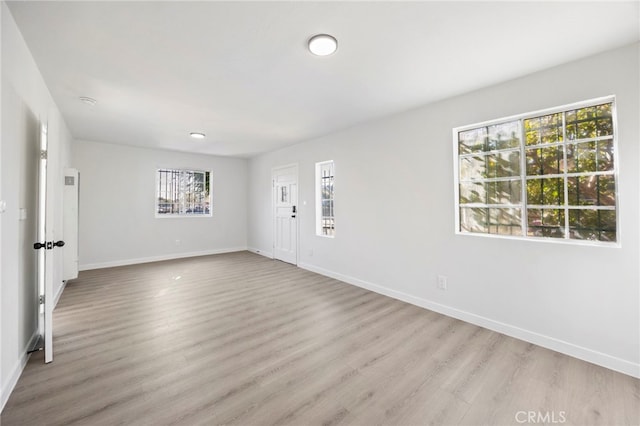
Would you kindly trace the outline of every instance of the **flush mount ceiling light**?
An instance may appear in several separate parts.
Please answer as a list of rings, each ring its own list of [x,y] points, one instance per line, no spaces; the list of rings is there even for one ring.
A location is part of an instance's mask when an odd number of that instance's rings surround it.
[[[205,138],[205,134],[204,133],[196,132],[191,132],[190,135],[192,138],[197,139],[203,139]]]
[[[325,56],[333,54],[337,49],[337,40],[333,36],[326,34],[319,34],[310,38],[308,45],[310,52],[318,56]]]
[[[88,97],[83,96],[79,97],[79,99],[80,101],[90,106],[92,106],[96,105],[97,101],[95,99]]]

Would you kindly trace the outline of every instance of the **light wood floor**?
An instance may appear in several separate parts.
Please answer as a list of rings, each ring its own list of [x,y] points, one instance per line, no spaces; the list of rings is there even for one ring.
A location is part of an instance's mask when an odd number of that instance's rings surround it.
[[[430,425],[518,425],[533,410],[541,422],[572,425],[640,425],[640,380],[340,282],[246,252],[82,272],[79,279],[69,283],[54,314],[54,363],[44,366],[41,353],[32,356],[1,417],[2,425],[161,425],[168,424],[191,425],[235,424],[240,425]]]

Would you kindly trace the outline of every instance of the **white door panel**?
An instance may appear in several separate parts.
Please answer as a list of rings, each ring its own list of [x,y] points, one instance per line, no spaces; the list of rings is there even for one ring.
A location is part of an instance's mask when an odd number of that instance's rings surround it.
[[[297,187],[297,165],[274,169],[273,174],[273,195],[274,217],[274,258],[290,263],[297,264],[297,204],[298,200]]]
[[[59,201],[55,195],[61,184],[59,180],[60,176],[56,174],[58,157],[57,140],[49,137],[47,124],[42,124],[40,135],[40,150],[38,190],[37,240],[34,244],[34,249],[38,250],[37,273],[38,278],[39,312],[39,322],[38,326],[40,335],[44,344],[36,349],[44,349],[44,358],[46,363],[53,361],[53,319],[54,299],[53,286],[54,276],[62,276],[56,273],[56,253],[60,253],[65,241],[56,241],[55,219],[54,214]]]
[[[38,203],[37,236],[38,240],[33,247],[38,250],[38,265],[39,313],[39,331],[44,341],[45,362],[51,362],[53,358],[52,335],[52,317],[54,297],[53,292],[53,252],[54,246],[52,225],[53,221],[50,196],[48,197],[52,174],[47,172],[51,149],[49,142],[47,125],[43,123],[41,127],[40,142],[40,157],[38,191]]]

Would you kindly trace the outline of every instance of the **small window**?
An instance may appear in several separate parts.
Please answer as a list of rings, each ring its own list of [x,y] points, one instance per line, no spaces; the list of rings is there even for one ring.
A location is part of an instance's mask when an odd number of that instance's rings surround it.
[[[457,175],[457,232],[464,233],[573,241],[591,241],[614,243],[618,241],[615,146],[616,140],[615,106],[613,97],[554,109],[539,113],[525,114],[514,118],[454,129],[454,140]]]
[[[186,170],[170,169],[157,169],[156,206],[156,217],[197,216],[211,216],[211,184],[209,171]]]
[[[316,163],[316,209],[317,235],[321,236],[334,237],[335,235],[334,195],[334,161],[326,161],[324,162]]]

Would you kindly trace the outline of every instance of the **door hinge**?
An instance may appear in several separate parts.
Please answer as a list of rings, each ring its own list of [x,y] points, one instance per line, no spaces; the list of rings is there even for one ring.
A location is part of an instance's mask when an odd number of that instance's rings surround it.
[[[40,159],[46,160],[48,156],[46,150],[41,150],[40,153]]]
[[[41,304],[41,305],[45,303],[45,295],[39,295],[39,304]]]

